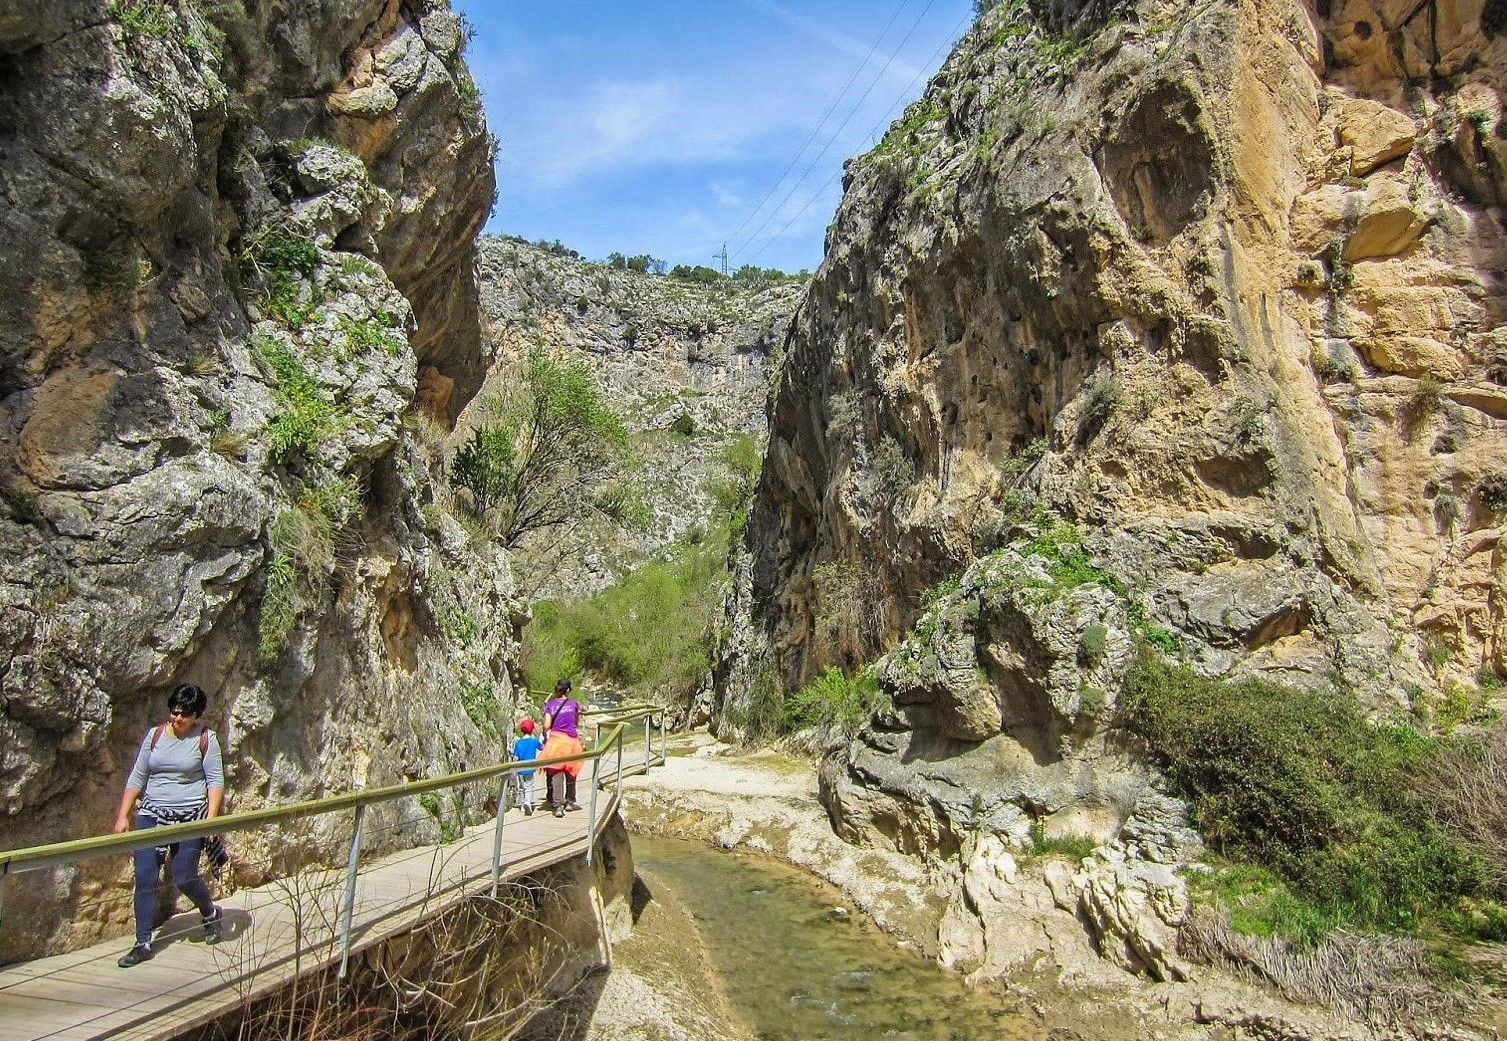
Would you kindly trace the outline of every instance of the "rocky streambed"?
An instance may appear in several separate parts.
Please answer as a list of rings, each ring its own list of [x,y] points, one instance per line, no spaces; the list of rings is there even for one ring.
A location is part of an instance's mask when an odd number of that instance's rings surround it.
[[[702,735],[673,745],[666,767],[629,782],[625,810],[639,864],[636,936],[616,950],[616,964],[599,991],[575,1008],[577,1037],[707,1037],[783,1036],[779,1023],[752,1022],[738,1011],[739,992],[773,984],[749,980],[736,951],[756,939],[766,960],[795,963],[788,951],[814,948],[823,965],[846,955],[831,950],[830,921],[850,915],[881,930],[895,947],[871,944],[873,967],[832,970],[853,973],[854,987],[866,986],[864,971],[879,974],[878,993],[925,993],[927,1003],[977,1002],[999,1036],[1099,1039],[1252,1036],[1299,1039],[1405,1037],[1286,1000],[1255,983],[1208,966],[1182,965],[1181,979],[1158,980],[1119,967],[1082,913],[1064,911],[1052,892],[1078,867],[1057,856],[1021,857],[1009,879],[1000,879],[989,929],[1032,953],[1007,973],[962,975],[924,964],[947,961],[949,925],[978,900],[978,880],[956,864],[849,845],[835,836],[819,799],[814,765],[770,750],[741,754]],[[734,924],[737,903],[758,886],[747,880],[763,861],[783,904],[804,884],[826,913],[807,917],[807,932],[782,919],[752,935]],[[783,1000],[793,1008],[821,1001],[806,997],[813,973],[795,971]],[[624,1015],[624,998],[634,995],[657,1015]],[[941,1036],[976,1036],[959,1024],[933,1023]],[[891,960],[901,952],[913,963],[898,974]],[[702,1030],[709,1018],[730,1025],[717,1034]],[[713,907],[697,908],[697,894],[716,893]],[[832,1000],[824,1014],[844,1016],[840,1000]],[[866,1021],[863,1031],[888,1029]],[[909,1020],[892,1030],[917,1029]],[[781,1023],[796,1022],[787,1009]]]

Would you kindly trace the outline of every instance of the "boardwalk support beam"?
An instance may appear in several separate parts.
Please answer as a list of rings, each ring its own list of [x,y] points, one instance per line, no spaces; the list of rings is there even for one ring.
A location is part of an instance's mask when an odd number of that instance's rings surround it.
[[[366,804],[361,804],[356,807],[354,824],[348,858],[345,893],[339,920],[339,939],[341,954],[338,978],[343,980],[347,976],[359,859],[364,827]]]
[[[586,863],[589,867],[593,861],[593,851],[595,835],[600,757],[592,760],[592,771],[589,812],[586,824],[587,830]]]
[[[514,776],[506,776],[498,794],[490,877],[492,898],[496,899],[499,887],[501,867],[501,853],[504,833],[506,802],[506,794],[510,785],[514,783]]]

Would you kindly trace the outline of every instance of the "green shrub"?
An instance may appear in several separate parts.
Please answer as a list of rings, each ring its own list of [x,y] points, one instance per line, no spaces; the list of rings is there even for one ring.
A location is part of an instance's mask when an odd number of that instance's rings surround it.
[[[1103,656],[1107,644],[1108,628],[1100,623],[1092,623],[1085,627],[1081,635],[1080,644],[1083,651],[1092,659],[1096,660]]]
[[[524,634],[523,669],[531,688],[548,689],[558,676],[588,671],[607,681],[636,691],[656,691],[687,696],[700,686],[710,668],[713,620],[720,607],[725,580],[729,533],[725,524],[714,524],[709,534],[696,541],[688,537],[672,545],[661,559],[651,561],[625,574],[615,585],[590,598],[576,603],[542,602],[535,605],[533,618]]]
[[[482,106],[481,101],[482,96],[480,89],[472,77],[468,69],[462,64],[455,75],[455,86],[462,115],[469,119],[474,119],[480,114]]]
[[[710,479],[704,487],[713,502],[713,516],[728,518],[734,536],[740,534],[746,522],[747,512],[756,486],[762,463],[757,442],[751,435],[739,434],[719,451],[718,458],[726,472],[726,477]]]
[[[873,467],[878,486],[885,497],[894,500],[908,499],[914,494],[917,481],[917,469],[898,440],[889,435],[884,435],[875,451]]]
[[[454,458],[450,476],[452,486],[469,493],[472,513],[494,521],[500,542],[512,549],[528,534],[566,524],[590,506],[591,495],[615,477],[629,440],[621,419],[608,408],[586,362],[559,360],[541,348],[531,349],[521,377],[511,393],[482,401],[483,420]]]
[[[320,256],[317,246],[309,237],[282,226],[271,226],[250,237],[242,252],[242,258],[261,278],[265,292],[264,303],[267,313],[288,328],[298,330],[316,317],[322,298],[312,280],[318,268]],[[306,295],[304,288],[307,283],[309,287]]]
[[[293,508],[283,510],[276,517],[269,532],[270,551],[266,567],[265,586],[258,623],[258,650],[263,663],[275,660],[282,651],[298,620],[327,573],[333,568],[339,532],[353,520],[360,508],[360,494],[352,481],[341,479],[321,485],[300,485]]]
[[[123,30],[130,36],[147,35],[158,38],[165,37],[171,29],[174,21],[174,14],[167,0],[111,0],[108,9],[109,16],[119,22]]]
[[[119,245],[85,252],[83,256],[82,280],[86,288],[94,290],[118,289],[128,291],[138,288],[143,280],[143,261],[137,255],[133,247]]]
[[[499,702],[490,684],[480,680],[470,679],[463,682],[460,693],[460,698],[463,708],[471,722],[485,737],[496,740],[501,734],[502,725]]]
[[[1083,585],[1100,585],[1122,596],[1126,593],[1124,585],[1119,579],[1095,565],[1083,547],[1081,532],[1069,522],[1056,521],[1024,545],[1023,552],[1028,555],[1036,555],[1042,559],[1056,590],[1063,591]]]
[[[872,668],[860,669],[850,677],[835,667],[829,667],[821,676],[786,698],[782,711],[782,722],[787,729],[796,730],[813,727],[850,734],[856,731],[869,717],[871,713],[887,702]]]
[[[1029,853],[1033,856],[1059,856],[1076,862],[1092,854],[1100,843],[1088,836],[1074,835],[1047,836],[1040,822],[1032,826],[1031,837],[1032,841]]]
[[[378,350],[390,356],[397,356],[404,348],[404,341],[393,329],[390,323],[384,325],[375,320],[359,321],[342,315],[338,321],[346,339],[345,357],[349,357],[372,350]],[[391,318],[384,313],[380,317]]]
[[[1405,408],[1407,419],[1412,424],[1418,424],[1439,410],[1443,403],[1443,391],[1444,385],[1440,379],[1432,374],[1426,374],[1416,382]]]
[[[1376,928],[1414,929],[1424,915],[1481,891],[1487,881],[1480,859],[1441,829],[1415,779],[1439,752],[1440,743],[1404,726],[1373,726],[1364,720],[1356,703],[1346,695],[1297,690],[1259,681],[1231,684],[1205,678],[1147,653],[1131,668],[1122,702],[1121,720],[1144,740],[1192,807],[1198,826],[1211,847],[1227,857],[1265,867],[1314,906],[1326,922]]]
[[[1491,663],[1483,663],[1476,672],[1477,685],[1484,691],[1494,691],[1503,687],[1507,682]]]
[[[1257,865],[1219,862],[1211,871],[1190,875],[1189,891],[1194,903],[1211,903],[1226,908],[1230,915],[1230,925],[1238,933],[1265,938],[1282,938],[1301,950],[1312,950],[1338,923],[1334,917],[1310,900],[1296,893],[1276,874]]]
[[[43,517],[35,495],[28,493],[14,493],[6,492],[0,494],[10,518],[18,524],[31,525],[38,525],[43,521]]]
[[[955,575],[941,580],[922,593],[921,604],[923,611],[931,611],[946,597],[958,591],[961,587],[961,579]]]
[[[763,659],[752,668],[745,700],[736,704],[729,712],[729,721],[742,732],[746,741],[756,742],[773,738],[783,730],[785,695],[777,669],[772,662]]]
[[[266,426],[270,455],[279,463],[295,452],[314,455],[322,441],[339,429],[335,405],[287,343],[277,336],[257,336],[252,341],[253,352],[270,368],[274,382],[274,394],[282,409]]]
[[[1495,471],[1484,476],[1479,483],[1477,491],[1482,502],[1489,510],[1496,511],[1507,510],[1507,471]]]
[[[1445,667],[1452,661],[1454,652],[1448,639],[1441,633],[1435,631],[1426,634],[1424,640],[1424,659],[1431,669],[1437,671]]]
[[[1344,256],[1347,245],[1347,236],[1333,238],[1328,248],[1327,255],[1330,271],[1328,286],[1331,297],[1338,298],[1354,286],[1354,270]]]

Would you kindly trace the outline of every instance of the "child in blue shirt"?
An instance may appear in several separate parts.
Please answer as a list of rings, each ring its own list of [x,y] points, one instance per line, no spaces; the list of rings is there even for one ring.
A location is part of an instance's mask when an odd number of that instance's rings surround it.
[[[519,724],[518,728],[522,736],[515,739],[512,750],[514,760],[532,760],[537,758],[544,742],[534,735],[535,723],[531,718],[525,717]],[[531,816],[534,810],[533,789],[533,782],[536,771],[531,769],[517,772],[519,803],[526,815]]]

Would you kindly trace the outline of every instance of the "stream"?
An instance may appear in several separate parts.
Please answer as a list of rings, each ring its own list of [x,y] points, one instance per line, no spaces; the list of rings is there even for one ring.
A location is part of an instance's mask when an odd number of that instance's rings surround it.
[[[769,859],[718,851],[694,842],[636,835],[633,840],[635,863],[651,890],[666,886],[693,917],[734,1010],[761,1041],[847,1041],[885,1038],[900,1041],[947,1041],[982,1038],[1035,1039],[1046,1035],[1045,1026],[1007,995],[965,987],[960,977],[949,975],[913,953],[898,948],[890,938],[856,914],[846,911],[840,892],[795,869]]]

